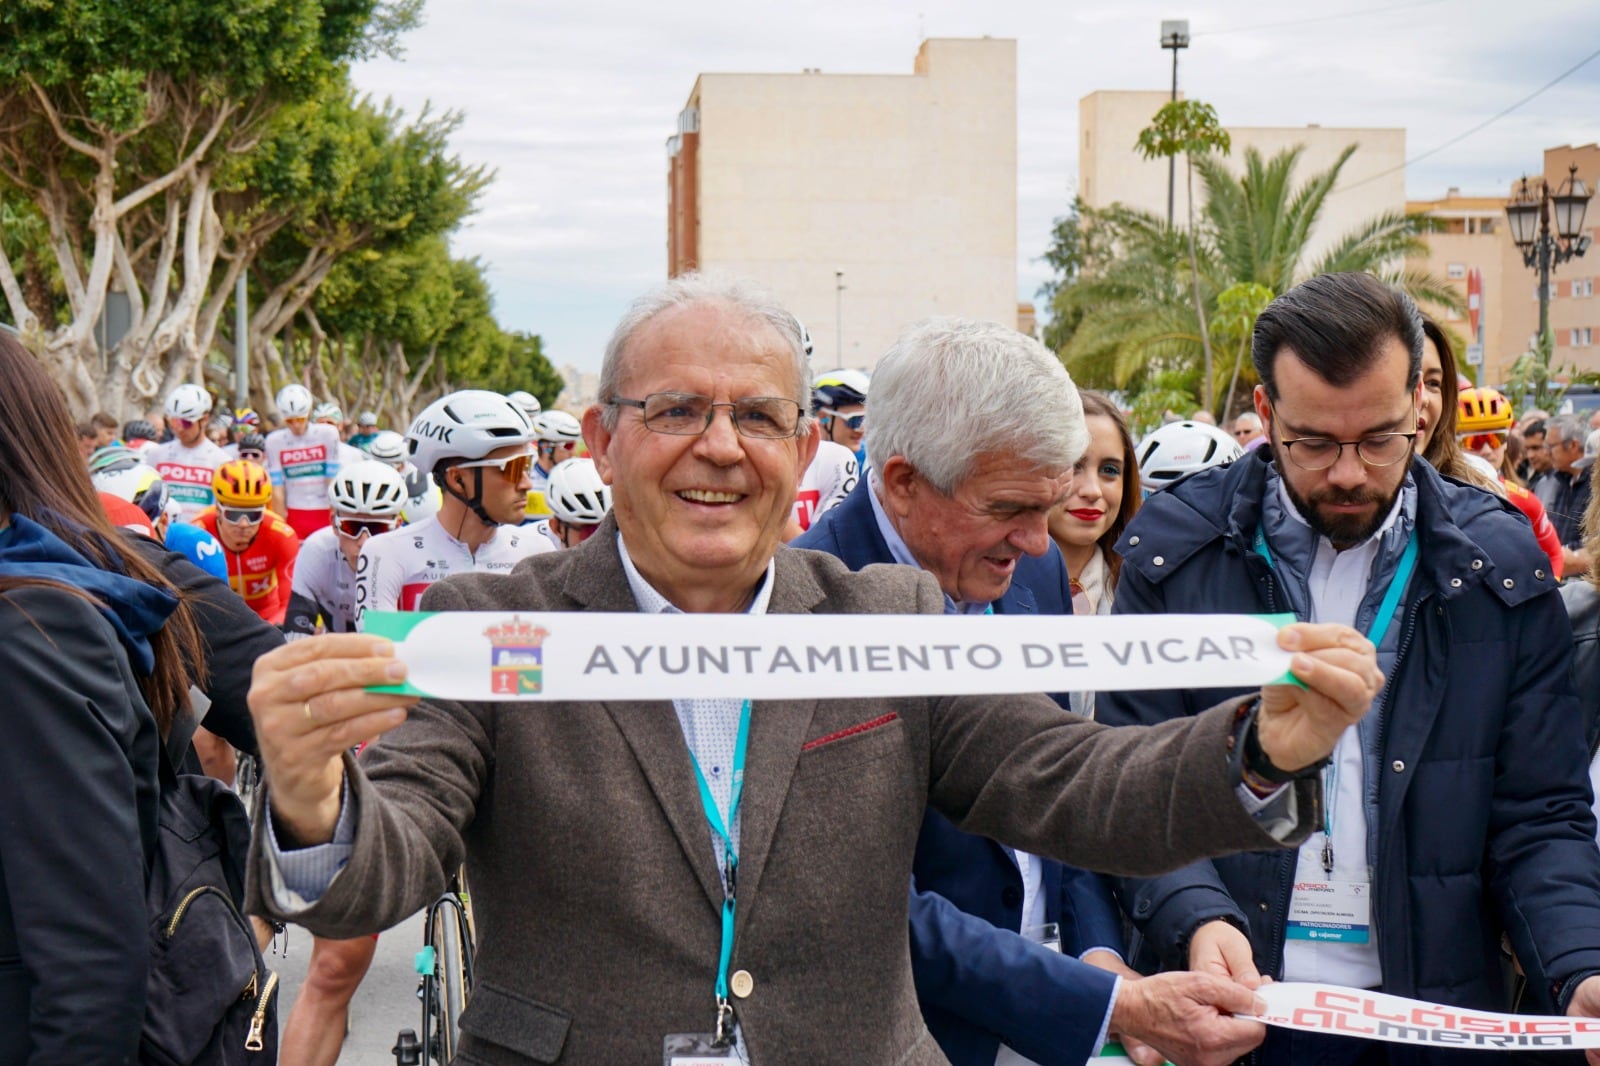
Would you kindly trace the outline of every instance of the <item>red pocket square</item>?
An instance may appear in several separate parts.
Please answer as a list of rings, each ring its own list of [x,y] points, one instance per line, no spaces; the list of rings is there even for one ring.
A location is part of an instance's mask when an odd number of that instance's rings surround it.
[[[896,711],[884,715],[811,740],[803,745],[802,752],[809,751],[815,748],[887,725],[898,718]]]

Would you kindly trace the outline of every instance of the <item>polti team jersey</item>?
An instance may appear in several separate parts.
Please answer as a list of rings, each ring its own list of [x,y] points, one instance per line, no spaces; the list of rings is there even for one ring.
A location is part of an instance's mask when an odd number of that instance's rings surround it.
[[[193,523],[199,514],[214,503],[212,484],[215,470],[227,460],[226,453],[216,443],[203,439],[191,449],[175,439],[164,444],[159,444],[145,454],[145,461],[154,467],[169,487],[171,499],[177,502],[180,509],[177,521]]]
[[[229,584],[261,618],[274,625],[282,625],[286,614],[300,542],[293,529],[282,519],[268,510],[259,527],[255,539],[241,552],[233,552],[222,546]],[[219,540],[217,511],[211,507],[197,516],[196,523]]]
[[[466,545],[449,534],[434,516],[421,522],[370,538],[362,549],[356,575],[356,620],[358,630],[365,611],[416,611],[423,593],[434,582],[455,573],[482,572],[506,573],[528,555],[556,550],[550,539],[521,526],[502,526],[473,554]]]
[[[807,530],[818,517],[845,499],[858,482],[858,465],[854,453],[843,446],[829,441],[821,441],[813,461],[802,476],[798,485],[793,514],[802,531]]]
[[[286,636],[291,640],[318,633],[318,618],[322,623],[322,631],[340,633],[355,632],[355,573],[341,552],[335,528],[327,527],[314,533],[302,543],[293,577],[290,601],[284,626]]]
[[[282,488],[286,510],[329,511],[328,487],[339,466],[339,450],[341,443],[337,429],[327,424],[310,424],[303,435],[296,436],[288,427],[274,431],[266,437],[266,464],[274,488]]]

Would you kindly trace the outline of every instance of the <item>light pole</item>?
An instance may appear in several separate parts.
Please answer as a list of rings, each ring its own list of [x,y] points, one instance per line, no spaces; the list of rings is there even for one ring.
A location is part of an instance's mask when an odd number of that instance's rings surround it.
[[[1536,179],[1535,187],[1524,177],[1516,194],[1505,208],[1514,243],[1522,254],[1526,266],[1539,272],[1539,350],[1544,351],[1542,341],[1548,329],[1550,273],[1553,267],[1584,254],[1591,240],[1582,233],[1584,216],[1591,195],[1582,180],[1577,177],[1577,165],[1569,167],[1569,178],[1553,194],[1544,178]],[[1556,233],[1551,235],[1551,208],[1554,208]]]
[[[1189,25],[1188,20],[1164,20],[1161,24],[1161,48],[1172,50],[1172,68],[1171,101],[1176,102],[1178,71],[1178,56],[1179,50],[1188,48],[1190,42]],[[1167,221],[1169,229],[1173,226],[1174,217],[1175,156],[1169,156],[1169,182],[1167,202]]]
[[[842,281],[843,275],[843,270],[835,270],[836,282],[836,369],[843,369],[842,322],[842,294],[845,289]]]

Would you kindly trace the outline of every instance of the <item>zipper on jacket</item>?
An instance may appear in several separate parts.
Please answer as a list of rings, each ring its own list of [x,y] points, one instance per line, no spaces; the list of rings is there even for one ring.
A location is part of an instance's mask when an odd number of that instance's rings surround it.
[[[245,1045],[246,1051],[260,1051],[264,1049],[263,1036],[268,1006],[279,981],[277,972],[271,972],[268,977],[252,1017]]]

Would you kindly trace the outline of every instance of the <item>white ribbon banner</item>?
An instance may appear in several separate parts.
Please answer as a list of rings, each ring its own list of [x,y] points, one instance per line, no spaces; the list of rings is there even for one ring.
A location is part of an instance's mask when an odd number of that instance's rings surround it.
[[[1286,680],[1290,654],[1278,648],[1275,633],[1293,616],[1195,615],[1107,616],[781,615],[506,612],[368,612],[364,631],[391,639],[409,671],[406,684],[388,691],[471,701],[541,700],[566,701],[733,697],[755,699],[943,695],[1257,686]]]
[[[1257,1020],[1279,1027],[1404,1044],[1492,1051],[1519,1049],[1577,1049],[1600,1048],[1600,1019],[1521,1015],[1462,1009],[1375,992],[1314,983],[1267,983],[1256,991],[1268,1008]]]

